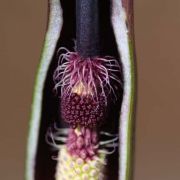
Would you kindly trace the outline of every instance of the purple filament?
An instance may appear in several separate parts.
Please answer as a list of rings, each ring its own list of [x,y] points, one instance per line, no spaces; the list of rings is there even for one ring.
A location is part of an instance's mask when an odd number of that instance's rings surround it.
[[[118,61],[112,57],[106,56],[108,57],[102,58],[98,57],[92,58],[83,58],[76,52],[70,52],[66,49],[65,48],[61,48],[60,50],[65,50],[66,52],[61,54],[59,60],[58,66],[54,74],[55,88],[56,91],[60,86],[61,90],[61,96],[70,96],[72,92],[72,89],[77,86],[81,83],[83,84],[85,90],[89,90],[91,91],[90,95],[95,99],[98,100],[98,97],[103,96],[104,96],[106,103],[109,95],[113,95],[117,98],[117,92],[116,92],[121,85],[120,73],[121,71],[120,65]]]

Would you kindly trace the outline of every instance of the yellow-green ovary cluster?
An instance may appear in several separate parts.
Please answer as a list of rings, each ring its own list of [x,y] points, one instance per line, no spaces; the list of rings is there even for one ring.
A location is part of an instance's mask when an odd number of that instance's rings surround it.
[[[104,153],[100,153],[92,159],[90,161],[90,159],[85,161],[82,159],[78,157],[74,157],[69,154],[66,148],[66,146],[63,146],[59,152],[58,159],[58,161],[56,173],[56,180],[105,180],[105,173],[104,175],[105,167],[105,155]]]

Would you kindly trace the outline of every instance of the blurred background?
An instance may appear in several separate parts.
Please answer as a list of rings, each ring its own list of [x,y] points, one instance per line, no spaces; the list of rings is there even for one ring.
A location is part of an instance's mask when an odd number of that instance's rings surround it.
[[[180,79],[180,45],[180,0],[135,0],[135,28],[136,42],[137,60],[138,96],[136,120],[136,142],[135,165],[134,180],[180,180]],[[27,0],[5,1],[0,0],[0,5],[0,101],[0,180],[24,180],[24,166],[30,109],[35,74],[39,60],[45,33],[47,18],[47,0]]]

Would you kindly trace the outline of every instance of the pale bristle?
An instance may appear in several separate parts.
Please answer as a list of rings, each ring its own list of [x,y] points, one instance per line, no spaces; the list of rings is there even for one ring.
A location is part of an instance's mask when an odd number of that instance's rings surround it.
[[[103,153],[102,152],[100,153],[96,156],[93,159],[84,161],[84,160],[78,157],[71,156],[68,152],[65,145],[60,150],[58,156],[58,161],[55,178],[57,180],[105,180],[105,173],[106,159],[106,155]]]

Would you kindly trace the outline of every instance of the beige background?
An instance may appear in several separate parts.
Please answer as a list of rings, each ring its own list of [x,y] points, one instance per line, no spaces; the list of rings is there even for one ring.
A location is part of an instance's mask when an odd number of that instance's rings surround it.
[[[135,24],[137,57],[138,79],[138,99],[137,112],[136,135],[136,147],[135,180],[180,180],[180,94],[180,83],[179,79],[180,73],[180,0],[135,0]],[[0,0],[0,97],[0,180],[24,180],[24,164],[29,114],[35,73],[39,59],[45,31],[46,24],[47,4],[47,0],[24,0],[6,1]]]

